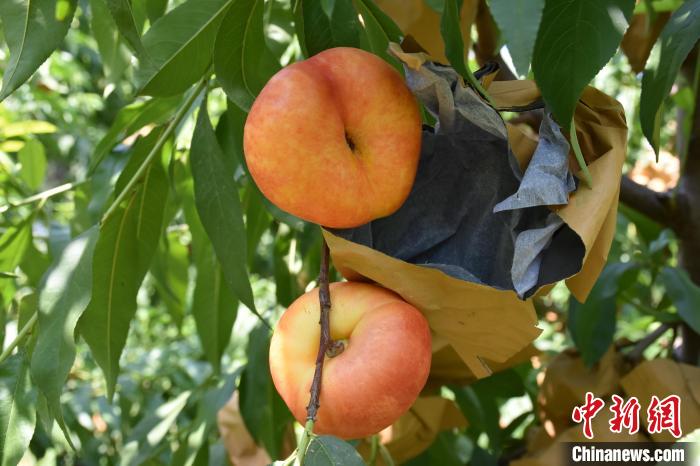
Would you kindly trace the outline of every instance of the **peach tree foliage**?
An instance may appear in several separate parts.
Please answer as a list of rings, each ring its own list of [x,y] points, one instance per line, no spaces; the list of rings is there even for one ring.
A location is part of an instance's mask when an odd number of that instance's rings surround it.
[[[371,0],[7,0],[0,2],[3,48],[0,60],[0,334],[5,342],[0,360],[0,466],[17,464],[27,449],[33,457],[88,464],[227,464],[216,426],[216,412],[239,389],[242,417],[252,436],[274,461],[285,458],[292,417],[271,384],[267,359],[271,324],[318,274],[321,238],[318,229],[271,206],[251,181],[242,158],[242,128],[252,102],[269,77],[285,65],[336,45],[369,49],[398,68],[386,46],[403,38],[399,27]],[[506,45],[517,75],[534,77],[557,121],[567,129],[581,91],[607,63],[614,71],[612,88],[642,89],[638,107],[629,109],[631,164],[646,137],[655,150],[669,149],[684,161],[678,190],[656,194],[626,178],[622,182],[618,233],[606,268],[587,303],[566,298],[537,302],[569,326],[544,337],[553,350],[573,344],[588,364],[595,364],[615,339],[643,334],[651,323],[662,322],[684,337],[677,358],[697,366],[700,343],[700,145],[691,135],[700,131],[700,115],[694,115],[697,99],[697,40],[700,35],[700,0],[662,2],[623,0],[488,0],[500,45]],[[495,464],[499,458],[511,458],[524,447],[524,429],[539,422],[531,409],[500,426],[500,409],[513,397],[536,399],[535,369],[527,363],[471,385],[448,387],[469,422],[469,428],[440,433],[426,451],[407,464]],[[635,10],[653,18],[671,13],[639,80],[626,70],[618,47]],[[471,84],[479,88],[460,33],[460,0],[425,1],[440,17],[439,29],[450,64]],[[353,443],[322,437],[310,443],[306,464],[362,464]],[[681,109],[675,128],[664,125]]]

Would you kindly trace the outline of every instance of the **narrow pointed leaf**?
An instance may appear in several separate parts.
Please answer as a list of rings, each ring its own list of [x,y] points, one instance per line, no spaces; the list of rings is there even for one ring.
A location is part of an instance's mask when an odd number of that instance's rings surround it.
[[[666,288],[666,292],[671,298],[680,316],[695,332],[700,333],[700,288],[693,282],[685,271],[678,268],[664,267],[660,273],[660,277]]]
[[[138,56],[143,60],[147,60],[147,54],[142,43],[141,36],[135,21],[130,1],[128,0],[106,0],[107,6],[120,33]]]
[[[7,228],[0,238],[0,271],[12,273],[21,262],[31,243],[32,239],[32,229],[33,215],[28,218],[15,225]]]
[[[330,17],[326,15],[320,3],[316,0],[298,0],[295,13],[296,27],[302,49],[306,56],[312,56],[326,49],[339,46],[360,47],[360,36],[361,26],[357,17],[357,13],[349,1],[337,2]]]
[[[159,96],[171,96],[181,93],[202,77],[209,67],[211,62],[214,43],[219,26],[232,0],[189,0],[172,10],[155,22],[143,37],[143,43],[150,60],[141,62],[135,76],[140,89],[139,94]]]
[[[214,52],[214,65],[217,77],[228,97],[241,108],[248,111],[258,93],[269,79],[280,67],[279,63],[265,44],[263,26],[263,12],[264,4],[263,0],[238,0],[231,6],[222,23],[216,41]]]
[[[18,159],[21,164],[20,176],[32,190],[38,190],[42,185],[46,176],[47,164],[46,155],[44,147],[38,140],[33,138],[27,140],[25,144],[18,154]]]
[[[544,0],[490,0],[489,4],[491,13],[499,28],[502,33],[516,69],[518,76],[527,76],[545,2]]]
[[[161,445],[161,443],[181,412],[185,407],[192,393],[188,391],[182,393],[175,398],[158,407],[153,413],[148,413],[135,427],[125,441],[121,451],[120,466],[135,466],[144,464],[150,457],[155,456]]]
[[[252,311],[257,313],[255,306],[246,263],[247,256],[246,235],[237,184],[232,173],[225,163],[207,112],[205,98],[200,109],[191,144],[190,162],[194,184],[194,191],[197,210],[202,224],[213,245],[214,250],[222,268],[228,286],[235,296]]]
[[[4,32],[4,37],[10,52],[10,58],[3,72],[2,85],[0,92],[0,102],[28,79],[61,43],[69,28],[78,0],[67,1],[68,9],[61,19],[56,19],[56,0],[3,0],[0,4],[0,18],[3,24]]]
[[[398,69],[402,71],[402,67],[396,58],[388,54],[388,48],[389,42],[400,42],[403,34],[399,27],[394,23],[392,19],[376,6],[372,0],[359,0],[356,2],[357,10],[362,16],[369,45],[369,50],[385,59]]]
[[[169,190],[166,174],[158,158],[149,167],[142,181],[108,220],[102,225],[93,258],[93,287],[92,298],[79,323],[80,333],[89,345],[95,359],[105,374],[108,396],[112,398],[119,370],[119,360],[128,334],[130,323],[136,310],[136,296],[156,250],[162,229],[164,211]],[[154,131],[148,137],[138,141],[128,165],[123,172],[117,186],[126,184],[125,178],[130,177],[155,143],[161,131]]]
[[[60,396],[76,355],[75,328],[78,320],[90,301],[92,286],[92,264],[94,248],[98,234],[98,227],[93,227],[76,238],[65,247],[55,263],[46,274],[40,292],[37,331],[38,339],[32,356],[31,367],[32,379],[46,398],[48,408],[63,430],[66,431],[61,409]]]
[[[614,54],[628,26],[635,4],[635,0],[572,0],[568,1],[546,1],[532,59],[532,68],[537,83],[547,104],[552,110],[560,125],[568,129],[572,120],[574,109],[583,89]]]
[[[28,447],[36,425],[36,390],[32,387],[29,372],[29,362],[25,353],[19,352],[13,355],[0,365],[0,466],[14,466],[18,464]]]
[[[651,54],[643,75],[640,102],[640,119],[643,133],[654,149],[658,154],[659,146],[660,116],[663,102],[670,91],[675,81],[682,63],[700,38],[700,0],[689,0],[682,4],[671,16],[664,28]]]

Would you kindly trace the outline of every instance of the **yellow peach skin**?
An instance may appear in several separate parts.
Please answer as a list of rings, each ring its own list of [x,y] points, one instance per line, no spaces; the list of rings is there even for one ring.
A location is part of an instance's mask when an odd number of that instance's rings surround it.
[[[288,66],[273,76],[260,93],[252,106],[244,127],[244,153],[251,175],[264,195],[278,207],[301,218],[327,227],[342,228],[354,227],[393,213],[403,204],[412,187],[420,155],[421,121],[417,103],[398,72],[377,56],[359,49],[341,47],[326,50],[308,59]]]
[[[320,406],[313,432],[327,434],[346,439],[362,438],[376,433],[390,425],[409,409],[426,383],[431,362],[431,337],[427,321],[419,311],[392,292],[378,286],[364,283],[345,282],[330,284],[332,307],[330,315],[331,339],[345,341],[345,350],[338,356],[325,359],[321,387]],[[276,327],[270,346],[270,367],[275,386],[297,420],[304,425],[320,337],[318,288],[299,297],[285,312]]]

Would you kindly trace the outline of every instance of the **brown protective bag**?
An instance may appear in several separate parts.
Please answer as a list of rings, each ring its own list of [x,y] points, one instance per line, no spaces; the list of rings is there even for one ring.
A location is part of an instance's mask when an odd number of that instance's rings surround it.
[[[369,280],[394,291],[423,312],[440,347],[434,346],[434,350],[443,349],[445,341],[473,375],[480,378],[490,375],[492,363],[504,363],[529,345],[540,333],[532,300],[520,300],[513,291],[501,290],[451,277],[439,270],[405,262],[365,246],[349,241],[324,230],[323,234],[330,248],[334,265],[346,276]],[[627,129],[623,109],[617,101],[590,86],[584,90],[575,112],[575,122],[579,142],[593,180],[593,187],[581,182],[567,205],[552,209],[578,234],[585,246],[585,255],[579,271],[565,281],[575,298],[584,301],[605,264],[615,230],[621,169],[625,157]],[[487,90],[498,108],[524,107],[538,100],[541,94],[532,80],[518,81],[493,81]],[[516,127],[509,127],[509,138],[512,150],[522,165],[526,165],[536,144]],[[429,57],[422,53],[406,53],[392,43],[391,51],[409,67],[420,67]],[[575,174],[576,161],[570,153],[570,165]],[[539,292],[548,292],[549,286]]]

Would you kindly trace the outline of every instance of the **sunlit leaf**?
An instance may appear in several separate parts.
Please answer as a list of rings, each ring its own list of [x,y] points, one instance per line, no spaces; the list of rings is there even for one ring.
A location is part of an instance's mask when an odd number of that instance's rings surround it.
[[[69,28],[78,0],[72,0],[68,3],[69,9],[61,20],[57,19],[55,12],[56,5],[55,0],[5,0],[0,3],[0,16],[4,29],[4,37],[10,52],[10,57],[3,70],[2,88],[0,90],[0,102],[28,79],[61,43]]]
[[[552,110],[557,120],[562,127],[568,128],[573,117],[574,109],[583,89],[614,54],[628,26],[634,6],[635,0],[571,0],[566,2],[546,1],[532,59],[532,69],[537,83],[547,104]]]
[[[505,39],[508,50],[512,58],[517,73],[521,76],[527,76],[545,1],[541,0],[490,0],[489,4],[491,13]]]
[[[75,239],[66,246],[58,259],[46,274],[40,293],[37,332],[38,336],[31,363],[32,378],[45,397],[52,417],[56,419],[66,432],[60,400],[62,390],[76,356],[75,329],[78,320],[90,301],[92,285],[92,266],[93,254],[98,232],[97,227],[93,227]]]
[[[264,4],[263,0],[240,0],[235,1],[224,18],[217,37],[214,53],[214,65],[217,77],[229,99],[244,110],[248,111],[254,99],[270,77],[280,68],[279,62],[272,54],[265,44],[263,26],[263,12]]]
[[[90,303],[79,321],[79,331],[90,347],[93,356],[105,374],[108,396],[112,398],[119,370],[119,359],[125,344],[131,320],[136,310],[136,296],[157,247],[163,224],[163,215],[168,193],[167,177],[159,160],[155,160],[148,168],[143,180],[101,227],[93,258],[93,291]],[[146,138],[139,141],[117,184],[116,191],[136,170],[154,144],[160,132],[155,131]]]
[[[6,229],[0,238],[0,271],[9,272],[14,272],[15,268],[20,264],[32,240],[32,227],[33,215],[17,224]]]
[[[56,126],[48,122],[36,120],[26,120],[7,124],[0,126],[0,137],[4,138],[21,137],[29,135],[56,133],[57,129]]]
[[[684,3],[671,15],[652,51],[643,75],[639,111],[643,133],[657,153],[659,149],[660,118],[663,101],[669,93],[674,83],[683,62],[700,37],[700,0],[689,0]]]
[[[31,190],[36,190],[42,186],[46,175],[47,165],[46,153],[43,145],[36,139],[33,138],[26,141],[24,145],[18,154],[18,159],[21,164],[20,176]]]
[[[20,351],[0,364],[0,466],[13,466],[17,465],[27,449],[34,432],[36,421],[36,391],[31,385],[29,370],[29,362],[25,353]]]
[[[136,78],[141,94],[159,96],[172,96],[183,92],[204,75],[211,63],[214,43],[219,26],[232,0],[189,0],[172,10],[155,22],[143,37],[143,43],[149,58],[140,63],[136,73]]]
[[[228,287],[239,300],[251,310],[257,313],[254,302],[246,265],[247,254],[246,249],[246,234],[237,186],[233,176],[225,163],[207,112],[205,98],[200,109],[191,144],[190,162],[194,184],[195,201],[200,219],[211,241],[223,271]]]

